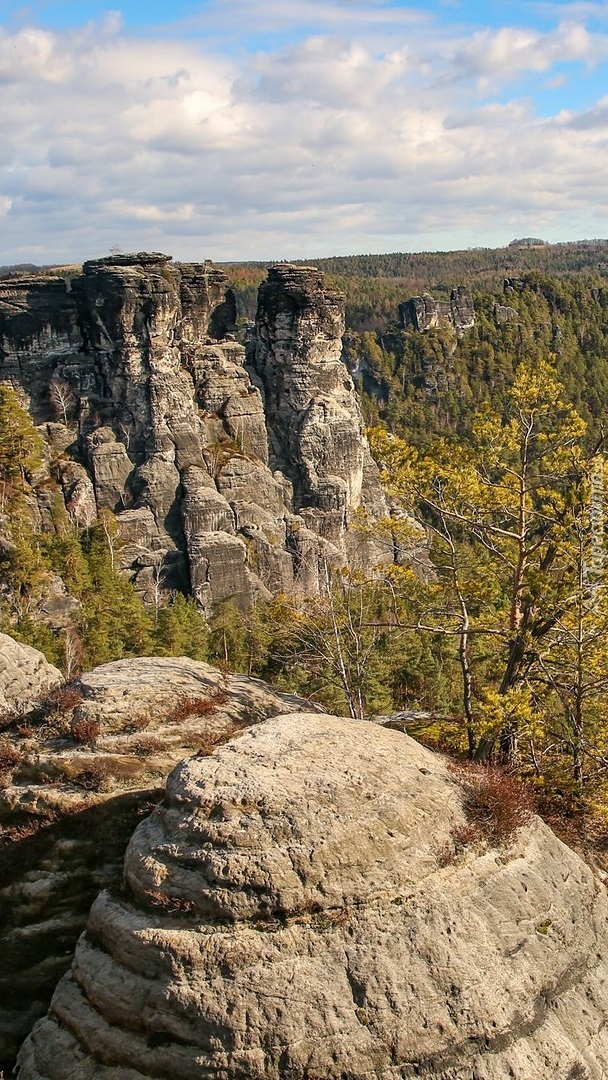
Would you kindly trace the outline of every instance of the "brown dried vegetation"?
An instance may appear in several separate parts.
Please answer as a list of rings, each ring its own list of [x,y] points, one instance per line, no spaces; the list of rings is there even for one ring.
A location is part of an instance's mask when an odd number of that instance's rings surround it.
[[[222,705],[228,701],[229,696],[226,690],[216,690],[208,696],[185,696],[181,697],[167,717],[167,720],[174,723],[180,723],[193,716],[210,716]]]
[[[499,846],[508,844],[518,829],[525,825],[535,810],[535,800],[531,789],[516,776],[496,766],[454,764],[449,766],[454,778],[463,791],[463,807],[467,820],[466,824],[455,828],[452,832],[452,843],[439,851],[438,858],[441,866],[450,865],[469,847],[477,843]]]
[[[70,733],[73,739],[80,743],[93,743],[100,736],[101,726],[99,720],[87,716],[79,717],[73,719],[70,726]]]
[[[0,782],[6,783],[21,760],[22,755],[18,748],[7,739],[4,738],[0,740]]]

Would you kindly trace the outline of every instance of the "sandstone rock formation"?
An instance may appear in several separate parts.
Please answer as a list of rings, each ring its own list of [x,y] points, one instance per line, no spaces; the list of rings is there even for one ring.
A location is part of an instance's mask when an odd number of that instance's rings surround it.
[[[402,327],[406,329],[411,327],[418,331],[425,331],[443,325],[447,325],[460,332],[470,328],[475,325],[475,313],[473,300],[468,289],[463,286],[452,289],[450,301],[440,301],[425,293],[421,296],[411,298],[400,305],[399,310]]]
[[[15,712],[21,714],[28,711],[55,686],[62,682],[63,678],[59,670],[47,662],[42,653],[35,649],[22,644],[5,634],[0,634],[0,715]]]
[[[99,889],[119,885],[125,846],[139,819],[159,800],[168,773],[184,756],[210,752],[216,744],[271,716],[315,706],[301,699],[277,692],[259,680],[234,675],[226,677],[209,665],[183,658],[140,658],[103,665],[52,696],[45,705],[20,718],[0,735],[0,1070],[9,1075],[18,1047],[34,1022],[45,1012],[58,980],[69,966],[75,943],[84,926],[90,906]],[[22,654],[32,671],[31,648]],[[0,664],[6,646],[0,637]],[[38,653],[38,673],[44,666]],[[14,656],[21,648],[14,643]]]
[[[76,523],[86,527],[103,507],[116,513],[125,543],[120,560],[144,596],[152,596],[156,587],[194,592],[202,606],[234,595],[242,605],[269,589],[317,589],[325,561],[372,567],[383,554],[357,538],[349,527],[353,512],[363,505],[374,518],[387,512],[366,442],[352,381],[341,359],[341,337],[344,327],[344,297],[325,287],[321,273],[308,267],[273,267],[260,295],[256,329],[248,350],[234,338],[235,300],[224,272],[209,263],[173,265],[165,254],[143,254],[90,261],[74,279],[12,279],[0,283],[0,378],[21,390],[47,443],[49,480],[57,477],[67,509]],[[48,511],[42,524],[53,527]]]
[[[164,802],[136,831],[126,854],[124,888],[104,891],[94,904],[70,973],[60,982],[47,1017],[38,1023],[21,1050],[19,1080],[140,1080],[153,1076],[160,1080],[240,1080],[435,1077],[445,1080],[599,1080],[608,1074],[606,895],[588,867],[537,819],[530,820],[502,850],[476,845],[454,852],[453,833],[466,825],[461,792],[443,761],[402,734],[369,724],[304,713],[273,719],[218,749],[211,757],[186,760],[170,776]]]
[[[510,322],[519,322],[519,313],[513,307],[496,303],[494,306],[494,315],[497,323],[502,324]]]

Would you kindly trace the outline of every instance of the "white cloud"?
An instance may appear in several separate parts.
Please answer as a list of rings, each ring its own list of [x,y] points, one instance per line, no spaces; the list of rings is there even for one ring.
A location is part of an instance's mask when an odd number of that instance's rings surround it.
[[[457,75],[466,78],[494,81],[509,79],[522,72],[548,72],[553,65],[562,62],[582,61],[592,66],[608,57],[608,36],[598,33],[592,34],[580,23],[562,22],[552,31],[543,34],[536,30],[513,27],[479,31],[456,49],[453,60]]]
[[[560,76],[555,65],[578,62],[583,72],[608,55],[607,39],[570,20],[545,33],[520,27],[476,31],[465,39],[462,28],[432,25],[427,14],[370,0],[248,0],[249,25],[280,30],[315,21],[315,32],[302,32],[281,45],[258,42],[255,53],[216,48],[197,34],[159,38],[129,35],[116,17],[63,34],[29,26],[16,32],[0,31],[0,75],[3,103],[0,125],[0,263],[31,258],[72,261],[105,253],[116,242],[125,250],[163,249],[182,258],[267,258],[353,251],[460,246],[507,241],[515,231],[564,238],[564,230],[608,232],[605,179],[608,163],[608,98],[581,112],[563,111],[551,118],[538,116],[530,99],[507,98],[513,79],[540,75],[541,85]],[[209,24],[218,34],[224,18],[232,25],[245,10],[244,0],[214,0]],[[501,86],[501,101],[479,89]]]

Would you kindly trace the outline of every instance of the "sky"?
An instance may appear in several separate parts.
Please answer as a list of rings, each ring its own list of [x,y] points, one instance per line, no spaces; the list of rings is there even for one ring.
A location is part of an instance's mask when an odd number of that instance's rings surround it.
[[[552,242],[608,237],[608,0],[427,0],[145,0],[33,0],[29,4],[0,0],[0,263],[74,263],[120,251],[160,250],[182,260],[270,260],[371,252],[426,251],[502,246],[514,239],[533,235]]]

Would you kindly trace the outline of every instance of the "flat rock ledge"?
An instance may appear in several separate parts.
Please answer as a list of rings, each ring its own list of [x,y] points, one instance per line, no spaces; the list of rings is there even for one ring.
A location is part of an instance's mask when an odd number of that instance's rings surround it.
[[[182,761],[169,777],[164,804],[136,829],[126,854],[124,889],[102,892],[94,904],[70,973],[59,984],[48,1015],[38,1023],[20,1051],[18,1080],[276,1080],[394,1080],[415,1075],[454,1080],[598,1080],[608,1075],[607,905],[605,891],[585,864],[535,817],[504,848],[470,847],[451,861],[442,856],[465,821],[460,790],[444,761],[400,733],[362,722],[298,712],[266,721],[206,757]]]

